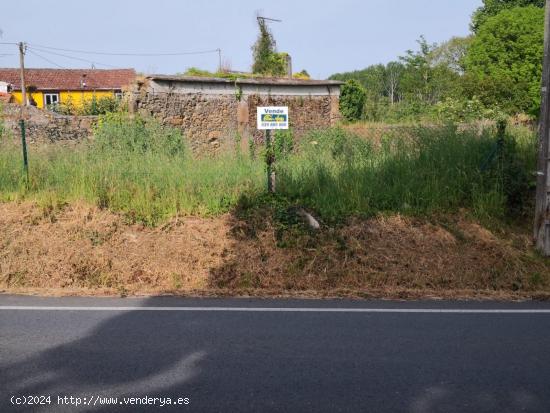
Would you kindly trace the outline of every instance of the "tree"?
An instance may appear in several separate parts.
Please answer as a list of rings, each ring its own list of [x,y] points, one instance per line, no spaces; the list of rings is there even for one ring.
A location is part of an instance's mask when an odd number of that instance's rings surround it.
[[[385,90],[386,95],[388,97],[392,106],[398,99],[399,88],[402,76],[405,68],[402,63],[398,62],[391,62],[386,65],[384,72],[384,82],[383,82]]]
[[[502,10],[499,14],[488,18],[480,27],[468,50],[465,62],[468,76],[475,85],[472,89],[478,88],[486,95],[482,98],[486,104],[499,103],[509,112],[524,112],[537,113],[540,103],[540,82],[542,74],[543,41],[544,37],[544,13],[543,9],[531,6]]]
[[[278,53],[276,49],[276,42],[265,20],[261,18],[258,18],[259,34],[257,41],[252,47],[254,62],[252,68],[253,73],[256,73],[265,75],[282,76],[286,74],[287,68],[287,53]]]
[[[486,21],[489,18],[496,15],[503,10],[518,7],[523,7],[532,6],[540,8],[544,8],[545,4],[545,0],[483,0],[483,5],[475,11],[472,17],[471,28],[476,34],[479,29]]]
[[[430,60],[432,66],[438,66],[442,65],[447,67],[455,72],[459,74],[464,74],[465,68],[465,62],[464,62],[467,52],[469,46],[473,40],[473,36],[461,37],[454,36],[449,40],[438,45],[431,52]]]
[[[420,45],[418,51],[407,50],[406,55],[399,58],[404,63],[405,67],[401,84],[402,91],[407,98],[420,105],[432,105],[438,102],[454,89],[458,75],[448,66],[447,62],[434,59],[434,54],[438,49],[439,46],[435,43],[431,44],[427,42],[423,36],[416,42]]]
[[[342,115],[346,120],[351,121],[358,120],[362,117],[366,100],[366,93],[363,87],[356,80],[350,79],[341,87],[340,98],[340,111]]]

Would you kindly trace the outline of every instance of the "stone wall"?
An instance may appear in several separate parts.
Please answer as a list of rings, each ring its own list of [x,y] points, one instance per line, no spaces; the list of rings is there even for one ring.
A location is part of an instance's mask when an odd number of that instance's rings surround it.
[[[331,96],[272,96],[250,95],[247,100],[247,119],[248,135],[254,137],[255,141],[263,139],[263,131],[257,130],[257,113],[256,108],[259,106],[288,106],[290,127],[292,129],[294,136],[298,138],[310,130],[329,127],[335,123],[338,119],[338,111],[334,112],[335,97]],[[336,98],[336,106],[338,102]]]
[[[155,118],[162,123],[180,129],[195,154],[213,153],[225,150],[239,142],[243,149],[248,147],[249,140],[262,142],[264,134],[256,129],[256,107],[261,106],[289,106],[290,128],[297,139],[309,130],[329,127],[339,120],[339,82],[321,81],[302,82],[282,79],[276,80],[253,80],[229,81],[222,79],[185,79],[169,77],[157,77],[137,84],[130,94],[130,111]],[[75,142],[90,137],[98,117],[88,116],[65,116],[28,106],[26,127],[28,142]],[[3,109],[4,124],[17,138],[20,134],[19,125],[20,106],[13,104],[6,104]]]
[[[26,107],[26,135],[28,143],[74,142],[91,137],[92,129],[97,120],[96,116],[65,116],[32,107]],[[4,124],[4,128],[12,133],[16,137],[20,137],[20,106],[16,104],[5,104],[2,109],[2,120]]]
[[[131,109],[142,115],[153,116],[165,124],[179,128],[189,142],[193,151],[198,154],[217,152],[239,141],[243,148],[247,147],[250,139],[259,142],[263,140],[263,131],[256,130],[256,107],[261,106],[288,106],[290,126],[294,136],[298,138],[309,130],[329,127],[339,121],[339,86],[334,84],[314,83],[249,83],[228,82],[220,79],[206,80],[190,80],[175,78],[161,77],[141,83],[134,91]]]
[[[252,138],[257,142],[263,140],[263,132],[256,129],[256,106],[289,106],[290,126],[295,136],[299,137],[309,130],[319,128],[328,127],[336,121],[336,117],[333,112],[334,98],[329,96],[310,96],[306,97],[286,96],[268,96],[252,95],[238,100],[235,95],[221,95],[217,96],[197,94],[161,93],[147,93],[137,102],[136,107],[139,114],[146,116],[153,116],[164,124],[176,127],[182,130],[193,151],[197,153],[212,152],[231,144],[237,139],[247,139]]]
[[[216,152],[221,148],[233,142],[238,130],[237,115],[238,101],[232,96],[208,96],[197,94],[148,93],[136,102],[136,108],[139,114],[146,116],[153,116],[164,124],[181,129],[194,153]]]

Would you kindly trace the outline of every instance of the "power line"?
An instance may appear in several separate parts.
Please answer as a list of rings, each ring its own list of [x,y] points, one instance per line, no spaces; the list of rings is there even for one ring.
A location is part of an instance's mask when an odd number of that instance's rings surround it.
[[[65,69],[65,67],[60,65],[53,61],[31,50],[28,50],[28,52],[34,55],[51,64],[59,68],[64,69]]]
[[[93,64],[94,65],[99,65],[112,68],[118,68],[115,66],[90,60],[68,55],[50,51],[35,47],[32,47],[28,46],[29,49],[39,50],[39,51],[44,53],[51,54],[75,60],[82,61]]]
[[[119,53],[111,52],[101,52],[89,51],[73,49],[66,49],[47,46],[41,45],[31,45],[29,46],[39,47],[45,49],[61,51],[73,53],[88,54],[98,55],[115,56],[139,56],[144,57],[151,56],[149,57],[160,56],[169,56],[192,55],[218,53],[220,49],[213,49],[197,51],[174,52],[158,53],[133,53],[123,52]]]

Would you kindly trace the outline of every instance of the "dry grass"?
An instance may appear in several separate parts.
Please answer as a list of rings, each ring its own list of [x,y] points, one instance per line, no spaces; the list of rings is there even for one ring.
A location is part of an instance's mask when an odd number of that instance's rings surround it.
[[[362,220],[355,219],[338,228],[326,228],[316,235],[297,226],[280,231],[269,221],[259,224],[261,218],[242,221],[229,214],[216,218],[188,218],[172,221],[161,227],[153,228],[126,224],[122,216],[82,204],[53,208],[27,203],[0,203],[0,288],[7,292],[102,295],[153,294],[231,295],[336,296],[410,298],[430,297],[453,298],[545,298],[550,296],[550,263],[536,256],[531,249],[528,234],[510,230],[500,233],[491,232],[461,214],[432,221],[395,215]]]

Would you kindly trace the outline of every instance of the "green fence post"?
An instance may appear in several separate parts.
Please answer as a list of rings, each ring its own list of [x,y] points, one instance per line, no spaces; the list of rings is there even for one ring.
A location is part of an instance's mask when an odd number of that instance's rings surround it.
[[[21,137],[23,156],[24,169],[26,177],[26,184],[28,187],[29,183],[29,177],[28,158],[26,140],[25,122],[24,119],[21,119],[20,122],[21,133]]]
[[[269,193],[274,193],[274,187],[272,166],[274,159],[274,155],[272,145],[271,134],[271,130],[267,129],[265,134],[266,148],[266,152],[267,174],[267,188]]]

